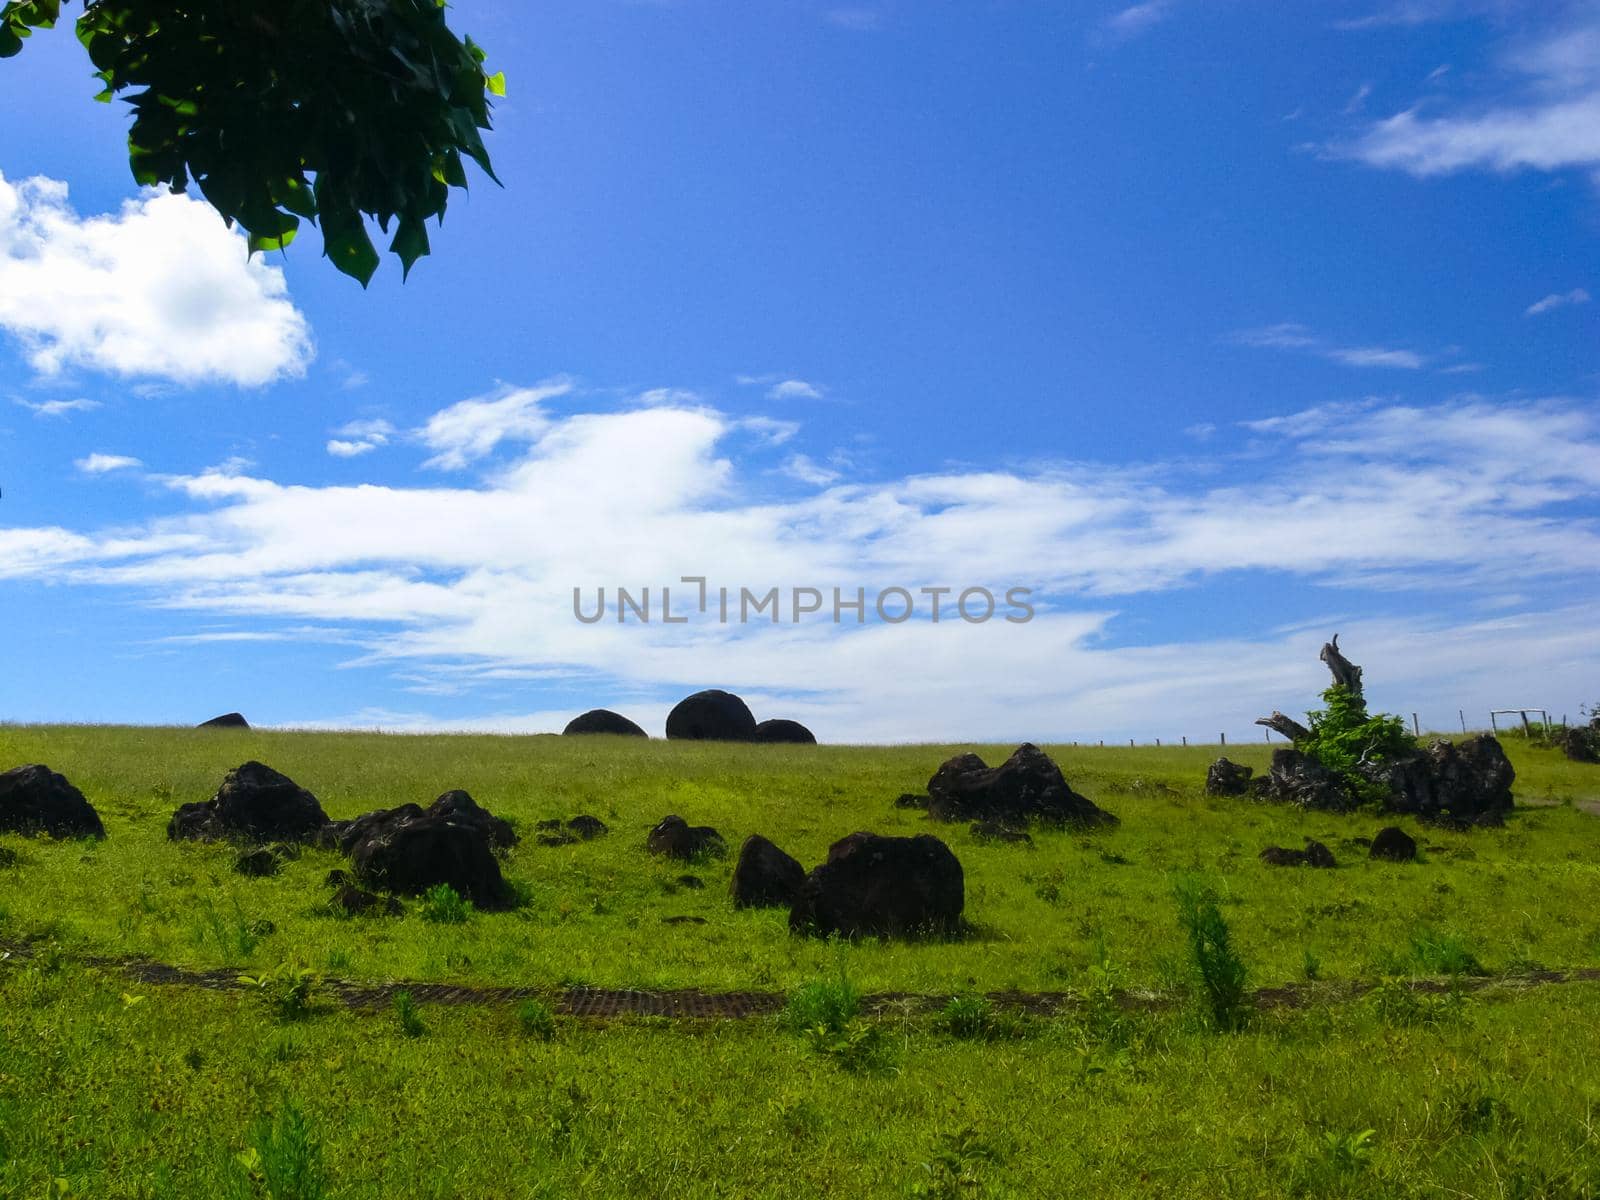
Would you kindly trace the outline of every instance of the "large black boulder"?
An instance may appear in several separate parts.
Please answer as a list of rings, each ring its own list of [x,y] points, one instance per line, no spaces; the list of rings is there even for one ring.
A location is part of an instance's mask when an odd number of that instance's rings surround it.
[[[251,728],[243,715],[237,712],[232,712],[212,718],[201,723],[197,728],[225,728],[248,729]]]
[[[80,791],[61,775],[40,764],[19,766],[0,774],[0,831],[29,835],[44,834],[56,838],[94,837],[103,839],[105,832],[100,817]]]
[[[627,718],[613,711],[605,709],[593,709],[576,717],[563,729],[563,735],[587,735],[602,734],[639,737],[648,737],[646,731]]]
[[[1331,812],[1349,812],[1360,806],[1360,799],[1348,782],[1322,765],[1320,761],[1296,749],[1281,746],[1274,751],[1267,775],[1252,781],[1251,792],[1270,799],[1293,804],[1308,810]]]
[[[679,815],[667,815],[652,829],[647,838],[647,848],[650,853],[683,861],[693,861],[710,856],[720,856],[726,852],[725,841],[716,829],[708,826],[692,827]]]
[[[359,842],[385,835],[385,831],[398,825],[426,818],[439,818],[476,830],[486,839],[492,849],[506,849],[516,844],[518,838],[510,823],[482,807],[464,790],[453,790],[440,795],[426,810],[411,802],[391,809],[375,810],[346,821],[335,821],[322,831],[319,844],[351,855]]]
[[[1580,763],[1600,763],[1600,728],[1592,725],[1569,728],[1563,731],[1557,739],[1557,744],[1568,760]]]
[[[762,835],[752,834],[744,841],[732,876],[730,891],[736,907],[791,907],[799,895],[807,874],[801,864]]]
[[[1204,788],[1206,795],[1221,796],[1239,796],[1248,793],[1253,771],[1250,766],[1235,763],[1225,757],[1220,757],[1208,767]]]
[[[753,716],[743,700],[729,692],[713,689],[698,692],[679,702],[670,712],[666,724],[666,736],[670,739],[688,740],[755,741],[757,726]]]
[[[287,777],[257,761],[249,761],[229,772],[215,796],[209,801],[181,805],[168,823],[168,839],[229,840],[252,843],[317,841],[329,820],[315,796]]]
[[[368,835],[354,845],[350,854],[356,878],[365,887],[403,894],[418,895],[444,883],[482,910],[508,908],[513,901],[484,828],[455,822],[447,815],[423,815],[374,826]]]
[[[790,912],[790,928],[795,931],[820,936],[838,934],[852,938],[865,935],[893,937],[946,933],[958,928],[964,905],[964,875],[958,859],[940,839],[927,834],[906,838],[858,832],[832,844],[827,861],[809,873]]]
[[[1022,745],[999,767],[991,768],[976,754],[962,754],[945,761],[929,781],[929,816],[940,821],[995,821],[1016,827],[1032,821],[1081,827],[1116,824],[1117,819],[1074,791],[1067,783],[1055,763],[1032,743]]]
[[[1376,781],[1386,784],[1389,794],[1383,806],[1387,811],[1415,815],[1429,821],[1459,826],[1498,825],[1513,807],[1512,786],[1516,774],[1498,741],[1490,735],[1480,734],[1452,743],[1437,739],[1427,747],[1385,765],[1373,774]]]
[[[771,719],[761,722],[756,726],[755,739],[760,742],[767,743],[816,744],[817,739],[809,729],[798,722],[787,719]]]

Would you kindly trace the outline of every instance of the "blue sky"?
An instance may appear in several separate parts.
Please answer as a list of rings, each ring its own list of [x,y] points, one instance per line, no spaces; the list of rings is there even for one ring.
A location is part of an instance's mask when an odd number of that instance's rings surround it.
[[[1504,704],[1540,704],[1571,715],[1600,697],[1600,503],[1600,4],[1369,0],[1363,3],[843,3],[579,2],[529,6],[481,1],[452,9],[509,79],[490,144],[504,190],[476,177],[406,285],[391,258],[366,293],[322,262],[315,236],[255,261],[198,201],[137,191],[127,174],[121,106],[101,106],[70,29],[40,35],[0,69],[0,110],[10,114],[0,153],[0,719],[189,723],[232,708],[263,724],[547,730],[595,704],[619,708],[656,731],[673,699],[704,686],[734,687],[764,716],[798,716],[828,740],[1245,738],[1257,714],[1306,709],[1325,682],[1315,651],[1337,629],[1379,704],[1443,729]],[[1035,619],[848,624],[578,623],[572,588],[671,586],[688,574],[738,589],[1031,588]]]

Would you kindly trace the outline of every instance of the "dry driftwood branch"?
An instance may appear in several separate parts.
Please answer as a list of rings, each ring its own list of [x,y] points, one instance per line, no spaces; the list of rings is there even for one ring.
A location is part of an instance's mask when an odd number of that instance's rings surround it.
[[[1338,649],[1338,637],[1336,633],[1330,642],[1324,645],[1320,653],[1320,658],[1328,667],[1333,677],[1334,684],[1345,688],[1358,698],[1362,696],[1362,686],[1361,681],[1362,669],[1348,660]]]
[[[1309,737],[1311,733],[1306,727],[1284,714],[1275,710],[1270,716],[1257,719],[1254,723],[1265,727],[1279,733],[1292,742],[1298,742]]]

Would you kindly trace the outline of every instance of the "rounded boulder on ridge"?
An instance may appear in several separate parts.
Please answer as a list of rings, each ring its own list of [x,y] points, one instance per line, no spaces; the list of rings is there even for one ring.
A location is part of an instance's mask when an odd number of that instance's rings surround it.
[[[592,709],[571,720],[563,730],[563,736],[584,735],[613,735],[648,738],[646,731],[629,719],[609,709]]]
[[[827,861],[809,873],[790,912],[791,930],[825,937],[835,933],[851,938],[862,936],[904,937],[953,932],[959,925],[964,905],[964,874],[959,860],[940,839],[926,834],[905,838],[857,832],[831,845]]]
[[[281,842],[315,842],[330,822],[315,796],[284,775],[256,761],[249,761],[229,772],[215,796],[208,801],[183,805],[174,814],[168,826],[169,840],[229,840],[258,843]]]
[[[210,719],[199,724],[196,728],[223,728],[247,729],[251,728],[243,715],[237,712],[231,712]]]
[[[817,740],[813,733],[805,726],[798,722],[787,719],[770,719],[760,722],[756,727],[756,740],[763,743],[786,744],[816,744]]]
[[[745,702],[734,694],[718,689],[699,691],[683,699],[671,710],[666,723],[666,737],[677,740],[756,741],[757,723]]]

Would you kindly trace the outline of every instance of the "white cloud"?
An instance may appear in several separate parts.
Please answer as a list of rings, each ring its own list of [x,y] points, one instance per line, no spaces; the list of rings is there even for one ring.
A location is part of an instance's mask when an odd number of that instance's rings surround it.
[[[347,458],[357,457],[388,444],[395,433],[394,427],[384,419],[369,419],[350,422],[334,432],[337,436],[326,443],[327,452],[334,457]]]
[[[1374,368],[1416,370],[1428,365],[1430,359],[1412,350],[1378,346],[1347,347],[1333,344],[1298,323],[1285,322],[1266,327],[1238,332],[1232,335],[1231,341],[1248,347],[1304,351],[1343,365],[1358,368]]]
[[[32,411],[36,416],[49,418],[66,416],[68,413],[93,411],[103,407],[98,401],[80,399],[34,402],[18,399],[16,403]]]
[[[781,467],[784,474],[800,482],[815,486],[828,486],[836,482],[841,476],[837,470],[821,466],[805,454],[794,454],[789,457]]]
[[[1591,301],[1591,295],[1583,288],[1576,288],[1566,293],[1552,293],[1531,305],[1525,311],[1525,316],[1537,316],[1564,306],[1585,304]]]
[[[143,466],[142,460],[129,456],[93,453],[84,458],[75,461],[75,465],[81,471],[87,474],[102,474]]]
[[[797,379],[787,379],[776,383],[767,391],[767,398],[774,401],[793,400],[812,400],[823,399],[824,393],[820,388],[806,381]]]
[[[529,442],[536,440],[550,427],[542,406],[545,401],[571,392],[571,385],[564,381],[551,381],[532,388],[503,388],[492,395],[462,401],[435,414],[418,433],[421,441],[437,453],[423,465],[441,469],[459,469],[490,454],[504,441]]]
[[[1528,597],[1523,611],[1469,618],[1370,619],[1338,625],[1371,662],[1404,663],[1370,675],[1406,680],[1405,710],[1455,696],[1447,711],[1494,691],[1587,678],[1600,656],[1590,612],[1600,565],[1600,532],[1590,514],[1600,493],[1600,420],[1580,403],[1507,404],[1470,399],[1428,409],[1369,400],[1250,423],[1252,459],[1229,465],[1226,437],[1211,460],[1112,467],[1066,462],[1019,470],[954,470],[843,484],[808,459],[810,491],[777,499],[758,485],[773,449],[741,434],[741,420],[698,405],[549,415],[511,464],[469,486],[308,486],[216,471],[166,479],[180,514],[107,531],[0,530],[0,574],[110,587],[163,607],[229,617],[229,630],[280,629],[283,621],[347,630],[366,663],[415,674],[422,692],[516,679],[581,681],[598,692],[651,696],[714,684],[746,690],[764,714],[796,716],[836,739],[1069,735],[1073,729],[1154,733],[1153,720],[1239,724],[1320,687],[1314,649],[1331,629],[1281,631],[1282,618],[1236,602],[1229,630],[1214,640],[1137,645],[1112,637],[1119,612],[1145,595],[1249,580],[1317,582],[1333,600],[1421,586],[1463,604],[1516,592]],[[673,585],[685,574],[733,587],[1030,586],[1042,607],[1032,624],[862,626],[579,625],[571,613],[573,587]]]
[[[1508,173],[1520,170],[1555,171],[1571,168],[1591,169],[1600,166],[1600,24],[1566,25],[1503,55],[1503,79],[1496,91],[1453,113],[1427,116],[1419,106],[1372,123],[1355,139],[1329,147],[1334,154],[1425,178],[1474,169]]]
[[[1174,0],[1148,0],[1121,10],[1107,18],[1102,24],[1103,31],[1118,40],[1131,39],[1149,31],[1169,17],[1175,8]]]
[[[282,271],[246,254],[246,241],[202,201],[149,189],[113,215],[81,217],[69,206],[66,184],[38,177],[11,184],[0,175],[0,327],[20,340],[31,366],[46,377],[74,367],[189,384],[215,381],[253,387],[303,373],[313,354],[308,324],[287,297]]]

